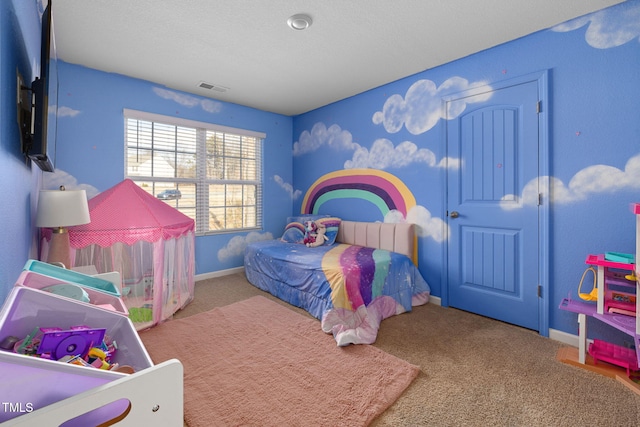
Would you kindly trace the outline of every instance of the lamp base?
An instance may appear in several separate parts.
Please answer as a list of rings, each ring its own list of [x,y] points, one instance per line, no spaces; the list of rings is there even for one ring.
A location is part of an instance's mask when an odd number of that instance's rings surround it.
[[[47,258],[47,263],[61,263],[67,269],[71,268],[70,249],[70,243],[68,231],[65,228],[55,229],[51,236],[49,251]]]

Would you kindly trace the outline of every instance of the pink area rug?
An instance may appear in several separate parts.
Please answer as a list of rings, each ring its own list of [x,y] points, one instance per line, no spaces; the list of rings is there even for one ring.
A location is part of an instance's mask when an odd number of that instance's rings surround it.
[[[419,368],[372,346],[362,345],[338,347],[333,337],[322,332],[318,321],[303,316],[260,295],[249,299],[185,318],[168,321],[139,334],[155,364],[175,357],[184,364],[185,421],[189,427],[212,426],[365,426],[390,406],[402,393],[419,373]]]

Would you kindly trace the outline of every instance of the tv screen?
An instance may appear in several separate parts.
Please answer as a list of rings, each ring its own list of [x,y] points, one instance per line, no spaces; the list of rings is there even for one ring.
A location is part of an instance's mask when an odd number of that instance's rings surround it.
[[[57,59],[53,26],[52,8],[51,6],[52,0],[49,0],[49,4],[44,10],[42,18],[41,51],[41,66],[40,75],[32,84],[33,103],[32,126],[32,137],[30,143],[26,147],[25,153],[41,170],[53,172],[54,168],[57,127],[57,100],[58,92]]]

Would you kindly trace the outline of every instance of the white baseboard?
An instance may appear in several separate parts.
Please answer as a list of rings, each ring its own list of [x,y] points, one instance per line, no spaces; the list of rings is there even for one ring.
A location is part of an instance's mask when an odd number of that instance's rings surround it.
[[[578,335],[570,334],[559,330],[549,329],[549,338],[563,343],[575,347],[579,347],[579,339]],[[587,339],[587,346],[593,340]]]
[[[429,303],[434,305],[441,306],[441,298],[436,296],[431,296],[433,295],[429,296]]]
[[[244,272],[244,267],[237,267],[234,268],[212,272],[196,275],[195,275],[194,279],[196,282],[212,278],[222,277],[225,276]]]

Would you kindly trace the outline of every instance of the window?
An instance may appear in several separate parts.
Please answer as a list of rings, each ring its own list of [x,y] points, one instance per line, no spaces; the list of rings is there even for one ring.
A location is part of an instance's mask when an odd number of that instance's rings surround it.
[[[261,145],[265,134],[176,118],[129,110],[125,110],[125,175],[146,191],[195,220],[197,234],[254,229],[259,229],[262,224],[262,154]]]

